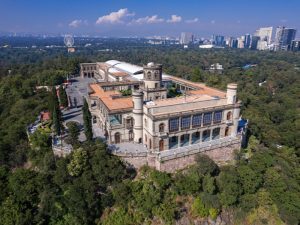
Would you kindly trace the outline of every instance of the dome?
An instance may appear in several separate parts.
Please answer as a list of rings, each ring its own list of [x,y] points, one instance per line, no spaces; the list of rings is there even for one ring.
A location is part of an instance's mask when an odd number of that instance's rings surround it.
[[[154,62],[150,62],[146,65],[150,67],[155,65]]]

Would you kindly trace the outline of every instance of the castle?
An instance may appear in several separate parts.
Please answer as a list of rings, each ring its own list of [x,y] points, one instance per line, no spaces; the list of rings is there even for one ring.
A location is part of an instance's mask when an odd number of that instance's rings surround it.
[[[221,163],[233,159],[234,151],[240,149],[241,138],[238,132],[238,122],[240,115],[240,103],[237,99],[237,84],[228,84],[226,92],[198,83],[193,82],[162,73],[162,64],[149,63],[142,67],[115,60],[110,60],[104,63],[84,63],[80,64],[81,69],[80,73],[81,77],[92,77],[99,82],[90,84],[90,90],[88,101],[94,124],[104,132],[107,142],[111,146],[120,146],[124,143],[132,143],[132,147],[135,151],[128,149],[122,152],[122,148],[114,152],[135,167],[147,164],[160,170],[171,172],[185,167],[193,163],[197,154],[202,153],[206,154],[216,161]]]

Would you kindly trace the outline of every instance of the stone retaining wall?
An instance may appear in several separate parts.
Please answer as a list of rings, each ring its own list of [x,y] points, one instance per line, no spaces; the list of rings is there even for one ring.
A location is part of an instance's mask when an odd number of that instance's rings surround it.
[[[151,153],[147,155],[143,156],[119,156],[126,162],[138,169],[144,165],[147,165],[161,171],[169,172],[171,173],[184,168],[191,165],[195,163],[195,160],[198,154],[206,154],[217,163],[220,164],[234,159],[234,154],[235,150],[239,150],[242,143],[238,140],[226,146],[219,147],[198,153],[194,154],[187,155],[182,157],[179,157],[164,161],[160,161],[157,155]]]

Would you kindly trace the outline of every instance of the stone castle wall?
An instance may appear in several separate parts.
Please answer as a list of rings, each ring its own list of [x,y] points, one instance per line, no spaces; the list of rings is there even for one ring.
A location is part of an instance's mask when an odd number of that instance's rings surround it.
[[[172,173],[185,168],[189,166],[194,164],[196,159],[197,155],[202,154],[206,154],[218,164],[222,164],[226,162],[234,159],[234,154],[235,150],[239,150],[241,145],[240,141],[236,141],[236,142],[226,146],[218,147],[198,153],[183,156],[164,161],[160,161],[156,154],[150,154],[143,156],[120,156],[124,161],[138,169],[144,165],[147,165],[161,171]]]

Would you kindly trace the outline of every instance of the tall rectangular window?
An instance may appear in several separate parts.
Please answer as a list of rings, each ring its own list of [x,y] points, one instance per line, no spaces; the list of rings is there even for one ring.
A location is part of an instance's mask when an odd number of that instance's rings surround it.
[[[182,117],[181,120],[181,129],[189,129],[190,127],[191,116],[184,116],[186,117]]]
[[[218,111],[214,112],[214,120],[213,118],[214,123],[220,123],[222,120],[222,111]]]
[[[195,127],[200,127],[201,125],[202,118],[202,114],[197,114],[199,115],[194,115],[192,119],[192,125],[193,129]]]
[[[212,113],[204,113],[203,120],[203,125],[210,125],[212,120]]]
[[[169,131],[171,132],[178,131],[179,129],[179,118],[173,118],[169,120]]]

